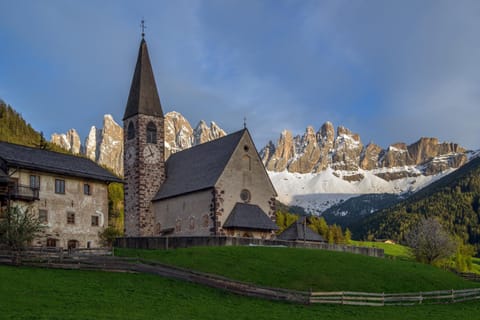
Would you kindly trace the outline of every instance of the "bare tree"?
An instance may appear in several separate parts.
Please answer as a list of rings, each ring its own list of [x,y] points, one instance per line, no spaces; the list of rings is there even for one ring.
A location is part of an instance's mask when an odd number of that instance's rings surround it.
[[[417,261],[432,264],[441,259],[446,258],[455,253],[455,249],[456,247],[455,242],[452,238],[439,222],[435,219],[430,217],[431,218],[422,218],[409,232],[406,237],[407,244],[411,247]]]

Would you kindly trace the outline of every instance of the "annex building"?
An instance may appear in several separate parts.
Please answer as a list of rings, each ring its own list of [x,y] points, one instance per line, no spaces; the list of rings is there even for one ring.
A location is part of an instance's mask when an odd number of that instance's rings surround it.
[[[150,236],[221,236],[250,237],[270,239],[275,237],[275,199],[277,195],[256,149],[249,131],[245,128],[221,138],[172,154],[166,161],[165,156],[164,116],[149,56],[146,42],[142,35],[139,52],[123,119],[124,133],[125,218],[125,237]]]
[[[72,248],[100,247],[98,232],[104,229],[108,223],[108,184],[112,182],[124,182],[89,159],[61,153],[4,142],[0,142],[0,205],[2,209],[12,206],[18,206],[29,210],[37,215],[44,227],[43,235],[36,239],[32,245],[37,246]]]

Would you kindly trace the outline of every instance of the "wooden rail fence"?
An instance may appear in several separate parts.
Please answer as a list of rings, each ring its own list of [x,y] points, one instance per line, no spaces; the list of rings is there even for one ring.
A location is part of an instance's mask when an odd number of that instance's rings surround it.
[[[456,290],[447,290],[411,293],[377,293],[355,292],[344,291],[340,292],[312,292],[310,295],[310,303],[338,304],[351,305],[376,306],[395,305],[412,305],[426,303],[453,303],[480,299],[480,288]]]
[[[333,292],[311,292],[299,291],[277,288],[262,287],[254,284],[237,281],[219,276],[181,268],[150,261],[134,258],[123,258],[111,256],[111,252],[105,249],[97,250],[86,250],[68,251],[57,249],[23,251],[21,263],[28,266],[65,269],[114,271],[121,272],[147,273],[204,285],[241,295],[261,298],[271,300],[276,300],[307,304],[332,304],[372,306],[407,305],[445,303],[453,303],[480,299],[480,288],[457,290],[448,290],[410,293],[374,293],[345,291]],[[0,251],[0,264],[12,265],[12,252]]]

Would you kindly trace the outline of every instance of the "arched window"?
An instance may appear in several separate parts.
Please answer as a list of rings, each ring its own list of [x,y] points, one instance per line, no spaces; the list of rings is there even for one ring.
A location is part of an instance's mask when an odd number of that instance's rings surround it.
[[[127,133],[127,139],[129,140],[134,138],[135,136],[135,128],[133,122],[134,121],[131,121],[128,126]]]
[[[157,128],[153,122],[149,122],[147,126],[146,133],[147,139],[147,143],[157,144]]]

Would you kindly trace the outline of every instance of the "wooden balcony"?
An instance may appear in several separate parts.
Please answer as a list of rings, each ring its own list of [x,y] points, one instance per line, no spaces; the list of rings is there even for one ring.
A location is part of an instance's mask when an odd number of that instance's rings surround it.
[[[34,188],[29,186],[23,185],[15,185],[10,187],[9,186],[8,195],[11,200],[33,201],[38,200],[39,200],[39,188]]]

